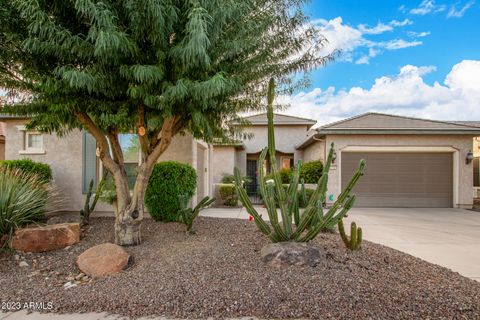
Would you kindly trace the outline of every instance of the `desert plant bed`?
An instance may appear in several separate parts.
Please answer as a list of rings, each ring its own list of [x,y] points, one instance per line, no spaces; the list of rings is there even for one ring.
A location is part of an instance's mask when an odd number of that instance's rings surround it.
[[[441,319],[480,319],[480,283],[466,278],[445,268],[432,264],[384,246],[364,241],[361,250],[354,252],[347,250],[338,234],[321,234],[311,242],[325,249],[327,259],[315,267],[299,266],[277,269],[263,264],[259,250],[270,241],[260,233],[252,221],[200,217],[195,223],[196,235],[186,234],[184,225],[151,221],[142,228],[144,242],[140,246],[124,248],[135,258],[132,265],[123,272],[107,278],[93,279],[68,289],[63,285],[80,272],[75,265],[75,260],[84,250],[98,244],[113,241],[112,218],[93,218],[81,243],[68,248],[41,254],[25,254],[10,252],[0,252],[0,301],[34,301],[53,302],[53,313],[103,312],[136,317],[154,315],[181,318],[219,318],[249,316],[264,318],[359,319]],[[19,267],[19,262],[26,262],[29,266]]]

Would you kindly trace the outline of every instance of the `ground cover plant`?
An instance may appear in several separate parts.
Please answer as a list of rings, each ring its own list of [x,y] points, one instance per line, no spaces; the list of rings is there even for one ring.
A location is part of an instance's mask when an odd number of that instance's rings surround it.
[[[301,169],[301,161],[294,167],[291,181],[287,189],[283,185],[281,176],[276,166],[276,154],[273,119],[273,107],[275,91],[275,80],[270,79],[267,93],[268,107],[267,111],[268,123],[268,146],[260,153],[258,170],[260,187],[260,193],[267,209],[270,224],[266,222],[252,205],[251,201],[242,185],[236,182],[236,189],[242,203],[250,215],[254,218],[255,222],[262,233],[269,237],[272,242],[283,242],[288,241],[307,242],[315,238],[321,230],[334,228],[341,219],[346,216],[356,199],[355,195],[350,195],[350,192],[363,174],[365,163],[362,159],[358,169],[332,206],[324,213],[323,204],[326,198],[328,174],[333,158],[334,146],[332,144],[324,170],[316,188],[309,200],[305,210],[301,213],[299,209],[299,197],[307,198],[305,194],[301,195],[299,191],[299,176]],[[268,154],[271,166],[272,183],[266,183],[263,164]],[[241,181],[239,168],[235,168],[236,181]],[[280,223],[276,207],[280,209],[282,222]]]

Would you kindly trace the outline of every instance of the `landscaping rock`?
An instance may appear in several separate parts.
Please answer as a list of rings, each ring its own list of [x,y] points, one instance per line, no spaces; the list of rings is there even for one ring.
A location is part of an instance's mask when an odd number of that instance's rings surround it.
[[[98,245],[87,250],[80,255],[77,260],[77,264],[80,270],[87,275],[94,277],[102,277],[117,273],[123,270],[128,266],[130,255],[121,247],[117,245],[109,243]]]
[[[322,248],[312,245],[302,243],[290,242],[283,242],[279,243],[275,243],[264,246],[261,251],[261,254],[263,262],[273,267],[281,268],[294,265],[299,266],[307,265],[313,267],[325,260],[325,254]]]
[[[27,267],[30,265],[25,261],[21,261],[19,264],[20,267]]]
[[[25,252],[44,252],[63,248],[74,244],[80,242],[80,225],[77,223],[68,223],[64,224],[49,225],[45,226],[21,229],[16,231],[12,240],[11,246],[13,249]]]

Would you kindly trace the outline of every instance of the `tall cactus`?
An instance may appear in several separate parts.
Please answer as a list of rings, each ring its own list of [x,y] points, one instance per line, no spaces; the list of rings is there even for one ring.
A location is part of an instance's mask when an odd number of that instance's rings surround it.
[[[301,197],[305,197],[303,191],[299,191],[299,176],[302,164],[300,160],[293,169],[291,183],[287,190],[283,188],[281,177],[276,165],[276,154],[273,119],[273,105],[275,90],[275,84],[272,78],[268,86],[267,96],[268,106],[267,112],[268,124],[268,147],[264,148],[260,155],[258,163],[258,180],[260,184],[260,193],[267,209],[269,220],[269,224],[260,216],[253,206],[245,190],[241,184],[241,175],[239,169],[235,167],[235,186],[240,199],[249,214],[254,217],[255,222],[262,233],[269,237],[272,242],[280,242],[289,241],[306,242],[311,240],[317,236],[319,232],[328,226],[335,225],[344,217],[355,202],[355,196],[349,194],[362,175],[365,167],[365,160],[361,161],[357,170],[350,181],[337,199],[333,206],[324,213],[323,203],[325,202],[326,196],[329,170],[333,159],[334,147],[332,143],[325,167],[316,189],[313,193],[303,213],[300,212],[298,203]],[[263,164],[268,154],[274,184],[267,184],[264,179],[265,175]],[[280,210],[281,222],[277,210],[277,206]]]
[[[351,222],[351,227],[350,240],[348,237],[345,232],[343,221],[343,220],[338,221],[338,226],[339,232],[343,241],[348,249],[353,250],[357,250],[360,248],[362,241],[362,229],[358,227],[357,229],[357,226],[355,222]]]

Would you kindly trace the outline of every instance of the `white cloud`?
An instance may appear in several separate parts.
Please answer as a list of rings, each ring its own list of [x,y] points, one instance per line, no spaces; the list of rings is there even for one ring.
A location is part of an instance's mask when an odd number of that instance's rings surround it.
[[[480,98],[480,61],[470,60],[464,60],[453,67],[443,84],[436,82],[432,85],[425,83],[423,77],[437,69],[432,66],[420,67],[409,65],[402,67],[397,75],[379,77],[370,88],[353,87],[348,90],[337,90],[332,87],[325,90],[316,88],[309,92],[303,92],[293,96],[286,96],[280,97],[281,102],[292,105],[284,113],[316,119],[322,124],[373,111],[409,116],[442,120],[480,120],[480,109],[478,105]]]
[[[446,6],[444,5],[437,5],[434,0],[423,0],[418,7],[414,8],[409,11],[410,14],[417,15],[425,15],[431,13],[441,12],[446,10]]]
[[[424,43],[421,41],[406,41],[402,39],[393,39],[395,40],[390,40],[392,41],[378,43],[378,46],[383,47],[389,50],[397,50],[421,45]]]
[[[474,5],[475,1],[471,1],[467,3],[464,6],[457,10],[456,4],[453,5],[450,9],[447,15],[448,18],[459,18],[463,17],[467,10]]]
[[[410,31],[406,33],[408,34],[408,35],[413,38],[420,38],[425,37],[431,34],[431,32],[430,31],[422,32],[416,32]]]
[[[396,27],[401,27],[414,24],[412,23],[414,22],[408,19],[404,19],[403,21],[392,20],[390,23],[391,26]]]
[[[330,54],[336,50],[340,50],[342,54],[339,60],[353,62],[361,64],[369,63],[369,60],[379,54],[383,50],[397,50],[415,46],[422,45],[422,41],[409,41],[402,39],[395,39],[383,41],[375,41],[371,39],[367,39],[366,35],[378,35],[389,31],[393,31],[395,27],[401,27],[409,25],[413,23],[410,19],[406,19],[402,21],[393,20],[387,24],[379,22],[376,26],[370,27],[364,24],[360,24],[357,28],[343,23],[342,17],[338,17],[330,20],[320,19],[310,22],[318,28],[325,38],[329,41],[321,53],[325,55]],[[366,53],[364,50],[375,49],[375,54]],[[357,54],[357,50],[362,51]]]

